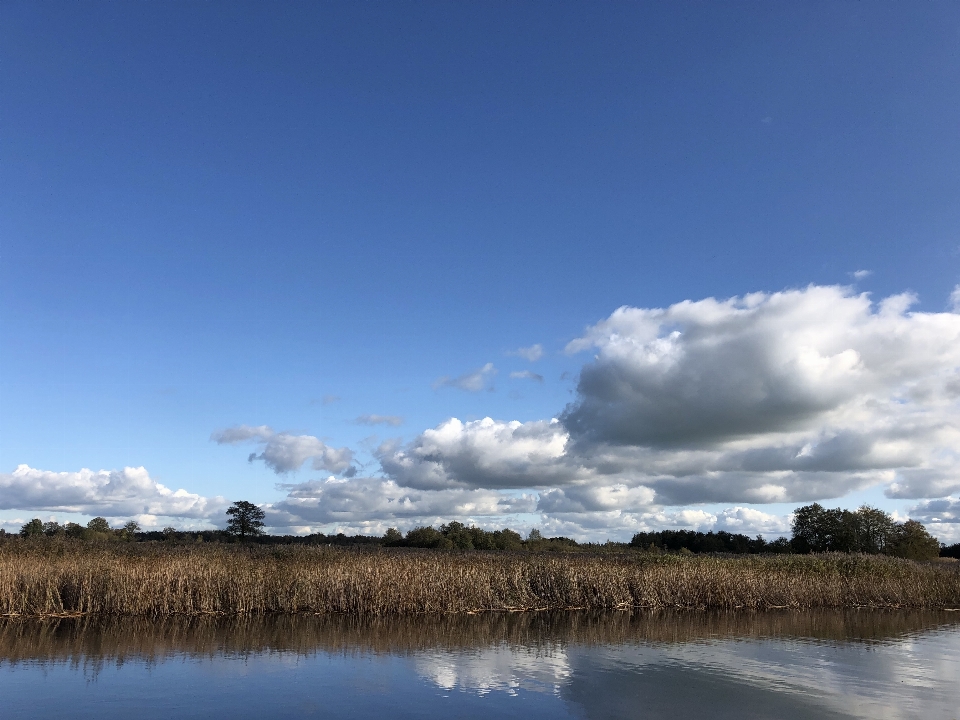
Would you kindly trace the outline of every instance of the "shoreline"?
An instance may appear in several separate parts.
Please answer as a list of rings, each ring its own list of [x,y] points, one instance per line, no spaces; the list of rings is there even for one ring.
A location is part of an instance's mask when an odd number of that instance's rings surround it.
[[[106,544],[0,544],[0,618],[58,618],[108,616],[168,617],[181,616],[332,615],[380,616],[591,611],[740,611],[838,609],[904,610],[917,609],[960,611],[960,564],[919,562],[883,556],[835,554],[723,556],[635,553],[558,555],[554,553],[356,549],[320,547]]]

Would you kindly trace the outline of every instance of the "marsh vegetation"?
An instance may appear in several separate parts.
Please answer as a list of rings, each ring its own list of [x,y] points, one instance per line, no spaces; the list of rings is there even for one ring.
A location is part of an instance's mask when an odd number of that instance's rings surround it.
[[[214,614],[335,613],[374,615],[580,609],[595,610],[672,608],[706,610],[789,608],[960,608],[960,574],[955,563],[922,563],[897,558],[856,554],[715,556],[654,553],[638,551],[616,553],[444,552],[404,548],[383,549],[225,544],[180,545],[157,543],[88,543],[64,540],[51,542],[12,541],[0,544],[0,614],[8,616],[105,615],[165,616]]]

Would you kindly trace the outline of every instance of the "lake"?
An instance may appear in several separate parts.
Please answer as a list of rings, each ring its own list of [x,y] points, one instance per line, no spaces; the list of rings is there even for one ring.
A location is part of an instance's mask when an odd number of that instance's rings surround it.
[[[5,718],[280,718],[525,718],[779,718],[960,718],[960,612],[793,612],[758,613],[531,613],[361,619],[347,616],[228,618],[0,621],[0,717]]]

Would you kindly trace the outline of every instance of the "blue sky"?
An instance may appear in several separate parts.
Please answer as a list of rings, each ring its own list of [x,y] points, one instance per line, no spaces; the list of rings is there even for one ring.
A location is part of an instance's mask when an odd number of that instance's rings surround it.
[[[586,398],[578,383],[592,353],[566,354],[567,345],[622,307],[668,308],[682,302],[843,285],[836,302],[914,293],[918,301],[900,314],[946,314],[960,276],[960,54],[960,8],[954,3],[656,3],[447,3],[171,3],[8,3],[0,29],[3,166],[0,241],[0,474],[0,520],[14,527],[22,518],[138,515],[146,525],[219,523],[222,509],[213,501],[184,515],[129,512],[91,485],[82,502],[69,494],[81,472],[144,467],[150,478],[122,491],[131,498],[154,482],[200,496],[281,504],[324,481],[331,468],[272,468],[249,457],[269,444],[263,432],[235,445],[210,440],[228,428],[265,426],[352,452],[346,483],[377,477],[420,492],[441,490],[385,468],[383,442],[410,458],[424,432],[450,420],[549,421]],[[623,538],[640,526],[686,522],[677,513],[747,507],[782,519],[809,491],[772,504],[753,494],[634,497],[629,523],[609,501],[600,515],[542,514],[550,489],[533,474],[527,484],[475,479],[460,465],[445,470],[449,489],[503,493],[541,503],[480,512],[430,499],[431,512],[400,516],[359,507],[306,519],[276,515],[277,527],[373,531],[455,516],[483,524],[539,525],[582,536]],[[936,489],[896,494],[887,478],[848,482],[852,474],[882,469],[873,461],[839,472],[836,492],[818,491],[834,505],[869,501],[934,521],[952,538],[960,478],[951,464]],[[884,472],[931,468],[955,444],[926,434],[907,460],[889,461]],[[920,384],[957,370],[949,342],[908,380]],[[916,403],[943,427],[960,428],[956,403],[936,407]],[[654,486],[632,465],[615,476],[625,492]],[[832,419],[806,416],[806,430],[823,438],[841,432]],[[490,363],[475,392],[439,382],[468,375]],[[900,397],[902,387],[863,390],[858,400]],[[794,299],[830,324],[833,314],[803,294]],[[510,352],[540,344],[544,353],[534,362]],[[579,475],[556,487],[601,487]],[[356,419],[375,414],[401,423],[366,425]],[[776,522],[753,524],[743,529],[773,532]],[[646,435],[630,447],[653,447]],[[13,476],[20,464],[36,473]],[[356,484],[367,495],[383,488]]]

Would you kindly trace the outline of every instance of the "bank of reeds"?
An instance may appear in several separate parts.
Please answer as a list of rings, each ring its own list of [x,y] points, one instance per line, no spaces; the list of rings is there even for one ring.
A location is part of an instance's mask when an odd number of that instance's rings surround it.
[[[960,575],[955,564],[929,564],[878,556],[832,554],[812,556],[743,556],[731,557],[634,554],[560,556],[530,553],[456,553],[410,550],[358,550],[310,547],[170,546],[159,544],[108,544],[101,546],[67,542],[13,542],[0,545],[0,615],[25,617],[53,615],[130,615],[156,617],[205,614],[338,613],[372,615],[578,609],[600,610],[669,608],[707,610],[790,608],[960,608]]]

